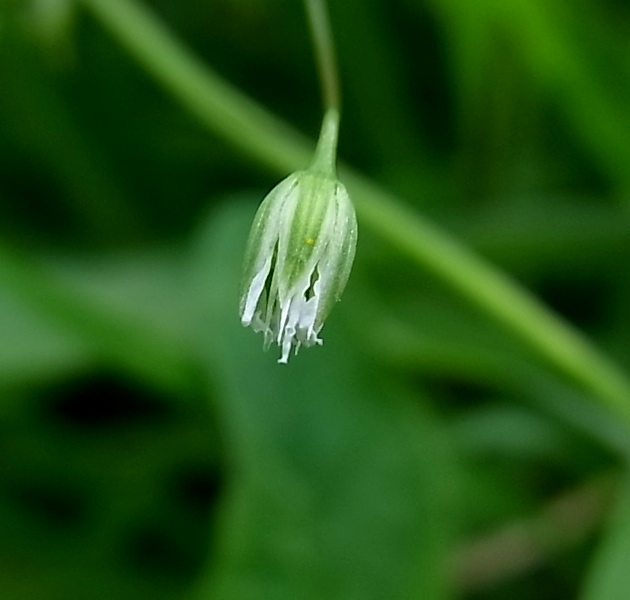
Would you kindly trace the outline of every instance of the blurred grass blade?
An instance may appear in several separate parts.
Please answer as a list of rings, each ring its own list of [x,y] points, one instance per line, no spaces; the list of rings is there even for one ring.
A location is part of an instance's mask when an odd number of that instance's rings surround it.
[[[44,67],[38,55],[15,34],[2,40],[0,48],[0,110],[3,116],[3,126],[25,152],[41,163],[44,173],[49,173],[60,185],[63,190],[60,200],[65,204],[60,212],[67,209],[80,225],[86,235],[102,242],[116,240],[137,240],[146,233],[143,221],[137,213],[132,198],[111,167],[95,141],[85,134],[63,95],[59,91],[51,74]]]
[[[593,160],[616,181],[625,198],[630,190],[630,118],[628,113],[627,54],[625,47],[619,48],[608,39],[611,57],[617,58],[597,64],[596,56],[588,52],[591,43],[587,38],[593,36],[594,8],[587,2],[577,11],[572,0],[522,0],[500,1],[486,0],[472,4],[466,0],[438,0],[432,2],[434,9],[445,22],[448,34],[452,36],[451,48],[460,89],[459,101],[464,112],[463,121],[474,127],[482,101],[488,104],[488,98],[479,96],[480,87],[496,86],[497,70],[487,68],[499,48],[497,41],[510,40],[507,50],[515,50],[522,58],[532,83],[539,86],[555,104],[559,105]],[[411,0],[423,10],[426,2]]]
[[[580,596],[581,600],[627,600],[630,593],[630,570],[629,566],[630,554],[630,480],[627,476],[624,492],[619,495],[616,513],[609,524],[607,535],[602,541],[590,573],[588,575],[584,591]]]

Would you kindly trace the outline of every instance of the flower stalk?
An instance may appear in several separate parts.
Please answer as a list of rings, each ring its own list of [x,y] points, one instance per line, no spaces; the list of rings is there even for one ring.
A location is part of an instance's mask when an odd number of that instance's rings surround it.
[[[357,227],[355,212],[345,187],[335,177],[335,160],[338,126],[338,112],[331,110],[326,113],[313,162],[309,168],[292,174],[278,184],[264,199],[255,217],[246,251],[244,273],[241,291],[240,313],[242,324],[263,333],[265,349],[275,342],[281,349],[280,363],[286,363],[293,347],[296,353],[302,345],[307,347],[323,343],[318,335],[333,306],[340,298],[349,276],[356,249]]]
[[[275,342],[281,349],[280,363],[287,363],[291,350],[321,344],[319,333],[334,304],[339,300],[347,282],[355,255],[357,232],[355,211],[345,187],[336,178],[336,157],[339,126],[339,87],[329,22],[323,0],[305,0],[320,76],[325,112],[318,142],[311,165],[305,170],[293,173],[271,190],[260,206],[253,223],[246,251],[244,271],[241,289],[240,314],[242,324],[263,333],[265,349]]]
[[[310,28],[322,93],[323,105],[327,113],[330,109],[340,110],[341,97],[335,53],[329,18],[324,0],[304,0]]]

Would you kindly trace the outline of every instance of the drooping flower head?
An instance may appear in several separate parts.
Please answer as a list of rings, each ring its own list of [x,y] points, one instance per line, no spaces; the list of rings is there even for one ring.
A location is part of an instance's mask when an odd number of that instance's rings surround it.
[[[354,209],[345,187],[336,178],[330,155],[323,161],[319,152],[311,168],[292,174],[277,185],[264,199],[256,215],[247,245],[240,304],[241,323],[263,333],[265,349],[275,342],[281,347],[281,363],[287,363],[291,349],[323,343],[318,335],[335,302],[339,300],[348,279],[354,258],[357,238],[357,223]]]

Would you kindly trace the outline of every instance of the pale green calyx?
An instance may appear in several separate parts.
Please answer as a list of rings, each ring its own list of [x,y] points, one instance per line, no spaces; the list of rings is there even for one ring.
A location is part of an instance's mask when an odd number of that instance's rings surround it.
[[[265,349],[275,341],[281,348],[281,363],[287,363],[291,349],[323,343],[318,335],[335,302],[339,300],[348,279],[354,258],[357,238],[357,226],[355,212],[345,187],[335,178],[334,161],[338,117],[334,114],[325,118],[314,162],[309,169],[292,174],[277,185],[264,199],[256,215],[247,245],[240,301],[241,323],[263,333]]]

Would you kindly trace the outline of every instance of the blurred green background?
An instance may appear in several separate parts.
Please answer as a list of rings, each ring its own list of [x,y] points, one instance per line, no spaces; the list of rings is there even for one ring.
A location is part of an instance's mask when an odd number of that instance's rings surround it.
[[[143,40],[142,22],[125,17],[128,33],[104,19],[103,4],[123,12],[133,0],[0,0],[0,598],[10,600],[174,599],[261,600],[549,599],[626,600],[630,595],[630,492],[626,480],[630,449],[629,394],[617,415],[441,279],[401,253],[372,226],[360,227],[357,260],[347,291],[323,330],[324,347],[305,350],[283,367],[261,349],[262,339],[239,325],[237,290],[245,239],[258,203],[283,174],[256,158],[256,139],[226,135],[189,111],[163,79],[129,51],[129,37]],[[395,200],[450,232],[467,251],[485,257],[579,330],[623,370],[630,368],[630,4],[619,0],[330,0],[344,94],[340,157],[401,199]],[[296,0],[143,0],[143,4],[193,58],[313,140],[322,114],[303,4]],[[150,54],[158,64],[171,64],[167,46]]]

